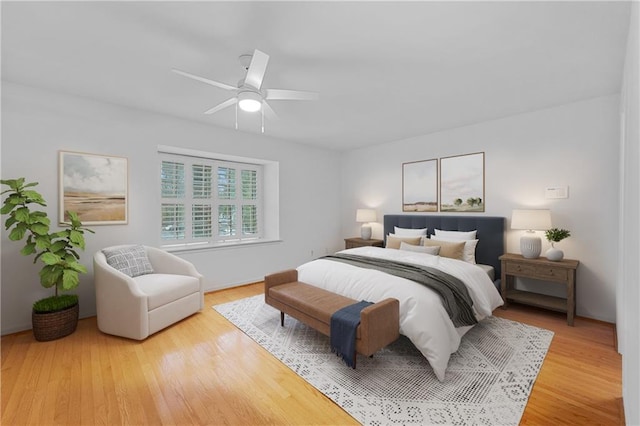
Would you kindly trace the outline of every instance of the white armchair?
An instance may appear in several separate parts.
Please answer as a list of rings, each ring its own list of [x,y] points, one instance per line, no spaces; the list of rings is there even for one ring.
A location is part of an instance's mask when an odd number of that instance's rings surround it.
[[[98,328],[105,333],[140,340],[203,309],[204,301],[203,277],[190,262],[162,250],[143,245],[153,272],[132,277],[111,266],[107,261],[107,257],[103,251],[96,252],[93,259],[96,297],[97,320]],[[136,246],[115,246],[104,250],[124,249]]]

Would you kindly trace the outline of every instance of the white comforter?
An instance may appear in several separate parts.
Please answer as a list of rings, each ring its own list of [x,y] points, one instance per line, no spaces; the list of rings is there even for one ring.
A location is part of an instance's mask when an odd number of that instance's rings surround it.
[[[318,259],[298,266],[299,280],[357,300],[376,302],[390,297],[398,299],[400,303],[400,333],[408,337],[427,359],[439,380],[443,382],[450,355],[458,349],[462,337],[471,326],[455,328],[442,304],[440,297],[436,292],[422,285],[406,279],[390,275],[376,270],[360,268],[347,264],[324,259]],[[460,279],[468,288],[478,321],[492,314],[492,311],[503,303],[497,290],[486,273],[478,266],[462,261],[420,253],[374,247],[362,247],[341,251],[345,253],[393,260],[437,268]]]

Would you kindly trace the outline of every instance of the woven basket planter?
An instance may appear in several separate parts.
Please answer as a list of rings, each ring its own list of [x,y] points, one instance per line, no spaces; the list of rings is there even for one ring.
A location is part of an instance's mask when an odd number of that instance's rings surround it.
[[[32,324],[34,336],[37,341],[48,341],[58,339],[73,333],[76,330],[79,316],[79,304],[76,304],[64,310],[50,313],[40,313],[32,312]]]

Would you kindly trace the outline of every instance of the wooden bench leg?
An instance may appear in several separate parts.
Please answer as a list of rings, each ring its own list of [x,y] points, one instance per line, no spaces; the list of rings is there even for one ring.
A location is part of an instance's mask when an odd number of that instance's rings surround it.
[[[354,351],[354,358],[353,369],[356,369],[357,355],[357,351]],[[371,359],[375,356],[373,354],[368,357]]]
[[[280,314],[281,323],[281,327],[284,327],[284,320],[285,316],[284,312],[281,311]]]

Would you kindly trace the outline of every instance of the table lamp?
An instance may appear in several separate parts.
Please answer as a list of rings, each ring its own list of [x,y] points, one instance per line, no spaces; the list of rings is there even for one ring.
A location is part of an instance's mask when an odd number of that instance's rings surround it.
[[[535,234],[535,230],[546,230],[552,227],[551,222],[550,211],[546,209],[514,209],[512,212],[511,225],[511,229],[524,230],[528,231],[520,238],[520,249],[521,253],[524,258],[538,258],[541,252],[541,238]]]
[[[356,222],[363,223],[361,230],[361,238],[364,240],[368,240],[371,238],[372,232],[371,226],[368,224],[371,222],[375,222],[377,218],[375,210],[369,209],[357,209],[356,216]]]

